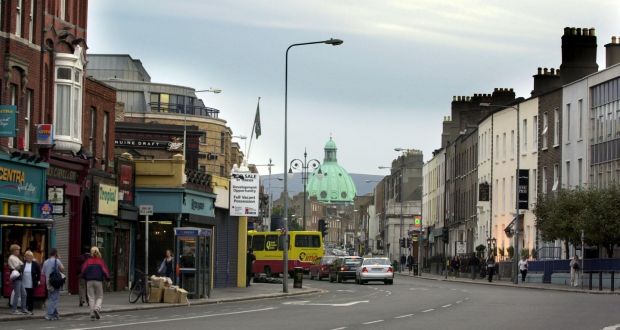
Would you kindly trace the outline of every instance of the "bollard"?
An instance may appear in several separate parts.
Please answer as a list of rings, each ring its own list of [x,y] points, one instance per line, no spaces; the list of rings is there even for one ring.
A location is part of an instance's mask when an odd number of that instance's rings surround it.
[[[611,291],[614,292],[615,290],[615,277],[614,279],[615,275],[615,273],[613,270],[611,273]]]
[[[603,288],[602,282],[602,278],[603,272],[601,272],[603,271],[599,272],[599,291],[602,291],[602,286]]]
[[[591,271],[589,274],[589,290],[592,290],[592,280],[593,274]]]

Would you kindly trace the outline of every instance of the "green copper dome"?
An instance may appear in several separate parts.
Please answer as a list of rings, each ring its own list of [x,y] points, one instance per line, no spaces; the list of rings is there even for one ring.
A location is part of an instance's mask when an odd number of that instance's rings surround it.
[[[316,197],[319,202],[330,203],[352,203],[356,195],[356,188],[352,179],[345,169],[338,164],[336,154],[337,149],[334,141],[330,136],[330,140],[325,144],[325,157],[322,165],[310,175],[307,188],[309,197]]]

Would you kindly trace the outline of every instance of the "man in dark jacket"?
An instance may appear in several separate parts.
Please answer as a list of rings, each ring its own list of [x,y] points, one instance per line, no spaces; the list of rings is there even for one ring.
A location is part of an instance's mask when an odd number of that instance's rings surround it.
[[[247,253],[246,262],[246,287],[249,287],[251,279],[253,276],[252,268],[254,263],[256,259],[255,255],[253,253],[253,249],[249,248]]]
[[[412,273],[414,265],[415,264],[413,256],[410,254],[407,258],[407,265],[409,273],[410,274]]]
[[[479,265],[480,265],[479,260],[476,256],[473,252],[469,259],[469,266],[472,280],[475,280]]]

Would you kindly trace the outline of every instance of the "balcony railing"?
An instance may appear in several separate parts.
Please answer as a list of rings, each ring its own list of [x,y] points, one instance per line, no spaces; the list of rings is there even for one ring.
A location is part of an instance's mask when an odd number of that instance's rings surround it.
[[[204,117],[213,118],[218,118],[220,110],[208,107],[201,106],[189,105],[174,103],[170,103],[152,102],[148,104],[152,112],[182,114],[186,113],[188,115]]]

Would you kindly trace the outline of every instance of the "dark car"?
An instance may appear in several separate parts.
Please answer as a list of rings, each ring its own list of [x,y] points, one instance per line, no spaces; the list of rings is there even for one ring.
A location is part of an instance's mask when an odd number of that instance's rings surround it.
[[[348,256],[346,257],[342,257],[336,260],[330,267],[329,278],[330,282],[336,281],[340,283],[349,279],[356,279],[356,269],[360,266],[362,262],[362,258],[357,256]]]
[[[325,256],[316,259],[314,263],[310,266],[309,270],[310,278],[311,280],[316,279],[320,280],[329,276],[329,268],[332,263],[339,257],[336,256]]]

